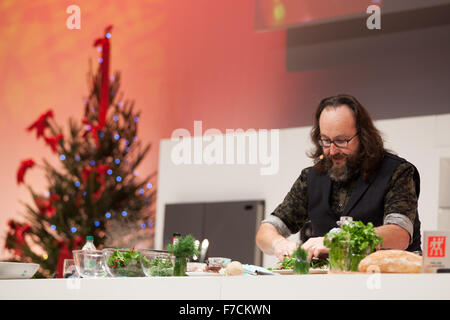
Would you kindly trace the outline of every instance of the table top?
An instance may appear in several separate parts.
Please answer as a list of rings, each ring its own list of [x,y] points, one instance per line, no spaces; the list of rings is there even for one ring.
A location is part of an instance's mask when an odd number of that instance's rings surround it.
[[[155,277],[123,278],[108,278],[90,279],[86,278],[70,279],[38,279],[0,280],[0,299],[50,300],[54,299],[65,300],[88,299],[110,299],[125,300],[129,299],[162,300],[174,299],[187,300],[303,300],[330,299],[354,299],[358,300],[397,299],[438,299],[450,300],[450,274],[324,274],[302,275],[250,276]]]

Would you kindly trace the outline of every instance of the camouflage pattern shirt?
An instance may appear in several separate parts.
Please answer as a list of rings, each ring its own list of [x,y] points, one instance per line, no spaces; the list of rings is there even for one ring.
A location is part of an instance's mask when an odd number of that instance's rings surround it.
[[[399,165],[395,170],[388,184],[388,191],[385,196],[384,201],[384,213],[383,224],[395,224],[405,229],[410,235],[411,243],[413,232],[413,225],[417,210],[418,199],[413,178],[414,168],[410,163],[406,162]],[[280,234],[286,237],[292,234],[299,232],[305,223],[309,220],[307,210],[308,206],[307,181],[307,176],[311,166],[302,170],[300,177],[297,179],[281,204],[280,203],[268,218],[262,221],[262,223],[270,223],[275,226]],[[330,208],[338,221],[343,212],[354,188],[358,177],[345,183],[340,183],[332,182],[332,186],[330,198]]]

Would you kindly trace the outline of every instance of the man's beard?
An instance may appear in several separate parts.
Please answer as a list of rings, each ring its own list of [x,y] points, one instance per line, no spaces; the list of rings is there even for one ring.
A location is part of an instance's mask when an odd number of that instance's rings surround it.
[[[348,155],[341,153],[333,155],[325,155],[325,158],[323,160],[325,163],[325,168],[332,181],[339,182],[345,182],[351,179],[356,176],[359,172],[361,163],[361,158],[357,155]],[[345,158],[345,164],[340,167],[335,166],[332,159],[341,159]]]

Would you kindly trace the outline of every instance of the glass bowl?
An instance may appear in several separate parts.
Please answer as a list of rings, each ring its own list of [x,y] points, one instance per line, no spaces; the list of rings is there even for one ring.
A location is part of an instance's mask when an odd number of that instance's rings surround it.
[[[226,267],[231,260],[230,258],[218,257],[211,257],[209,258],[208,259],[208,264],[205,270],[210,272],[214,272],[216,273],[220,272],[221,269]]]
[[[99,250],[91,250],[87,251],[83,250],[74,250],[72,251],[76,269],[79,275],[84,278],[97,278],[106,276],[105,263],[103,252]]]
[[[174,257],[167,252],[168,251],[156,250],[143,249],[139,250],[140,254],[140,261],[142,269],[145,275],[149,277],[162,276],[173,276],[174,264]]]
[[[112,277],[144,277],[145,275],[142,269],[140,261],[140,255],[139,250],[127,248],[106,248],[102,250],[104,258],[106,270],[108,274]]]

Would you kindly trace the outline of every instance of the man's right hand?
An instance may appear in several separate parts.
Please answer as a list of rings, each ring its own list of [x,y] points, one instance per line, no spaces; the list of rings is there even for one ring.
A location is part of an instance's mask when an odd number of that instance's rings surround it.
[[[273,245],[273,250],[276,257],[281,261],[283,261],[286,256],[290,257],[297,247],[297,244],[284,238],[281,238],[274,241],[272,247]]]

